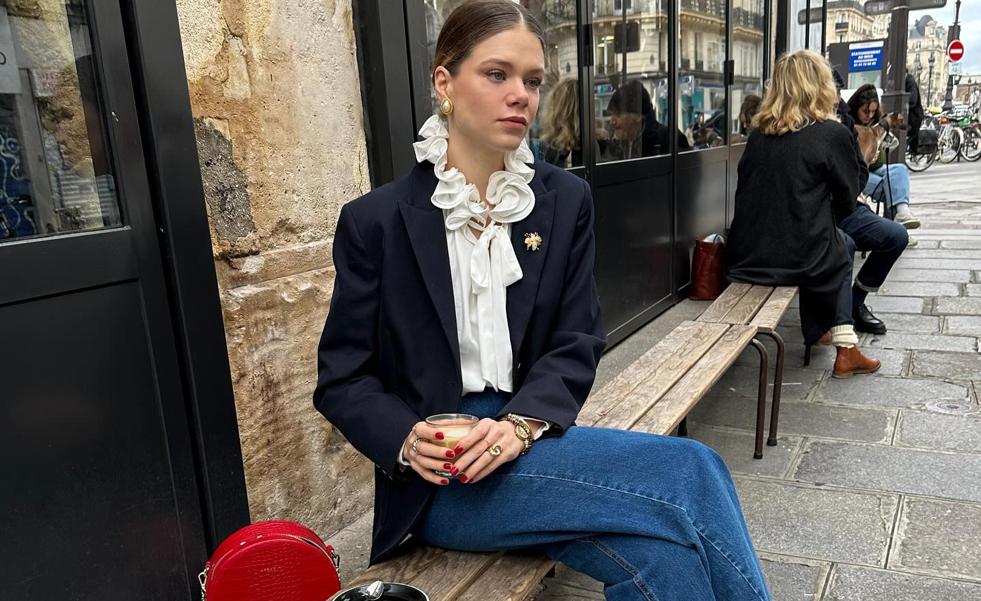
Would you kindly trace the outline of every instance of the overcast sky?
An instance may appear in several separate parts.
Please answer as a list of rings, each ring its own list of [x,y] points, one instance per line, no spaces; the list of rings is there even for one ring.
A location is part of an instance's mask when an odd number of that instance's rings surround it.
[[[961,39],[965,47],[965,54],[962,60],[964,74],[981,75],[981,0],[962,0],[960,10]],[[925,15],[929,15],[935,19],[939,25],[947,27],[953,24],[955,11],[955,0],[948,0],[945,8],[910,12],[909,19],[910,27],[912,27],[916,20]]]

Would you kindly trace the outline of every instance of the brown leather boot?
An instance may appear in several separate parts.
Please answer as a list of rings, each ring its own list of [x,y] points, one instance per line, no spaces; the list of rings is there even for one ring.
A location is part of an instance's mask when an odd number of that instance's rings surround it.
[[[834,364],[833,377],[838,378],[848,378],[856,374],[870,374],[879,370],[881,366],[881,362],[877,359],[870,358],[863,355],[858,346],[850,348],[836,347],[837,353],[836,359]]]

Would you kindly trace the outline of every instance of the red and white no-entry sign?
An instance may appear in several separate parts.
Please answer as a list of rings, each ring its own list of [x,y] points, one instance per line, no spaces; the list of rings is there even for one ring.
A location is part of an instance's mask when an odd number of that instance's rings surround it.
[[[964,44],[958,39],[951,41],[947,49],[947,55],[951,62],[955,63],[962,59],[964,55]]]

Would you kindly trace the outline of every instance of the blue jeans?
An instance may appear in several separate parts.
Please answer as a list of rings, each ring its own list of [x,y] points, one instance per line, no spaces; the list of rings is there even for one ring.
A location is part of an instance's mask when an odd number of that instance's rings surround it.
[[[850,314],[854,307],[863,304],[868,293],[877,291],[884,282],[889,272],[907,246],[909,238],[905,227],[893,221],[879,216],[863,205],[859,205],[852,213],[837,225],[844,235],[849,257],[853,259],[855,251],[866,251],[870,253],[855,279],[853,287],[850,271],[839,300],[839,314],[846,310]],[[845,300],[850,295],[850,302]]]
[[[863,192],[879,202],[884,202],[887,208],[892,208],[897,204],[909,203],[910,182],[908,170],[904,164],[889,164],[880,167],[874,171],[870,171],[868,182]]]
[[[528,454],[508,463],[475,485],[454,482],[439,489],[423,521],[420,537],[432,546],[477,552],[531,547],[604,583],[608,601],[770,601],[770,597],[742,515],[730,474],[716,452],[692,440],[626,431],[574,426],[560,437],[539,439]],[[508,399],[504,394],[487,391],[464,396],[459,411],[483,417],[494,416]]]

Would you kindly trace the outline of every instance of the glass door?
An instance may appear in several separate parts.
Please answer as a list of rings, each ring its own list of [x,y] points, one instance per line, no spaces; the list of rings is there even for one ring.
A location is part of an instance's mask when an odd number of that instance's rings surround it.
[[[206,549],[186,411],[150,193],[119,3],[42,0],[31,2],[0,2],[0,320],[4,335],[0,350],[3,381],[0,409],[0,502],[4,510],[0,589],[10,599],[186,599],[192,590]]]

